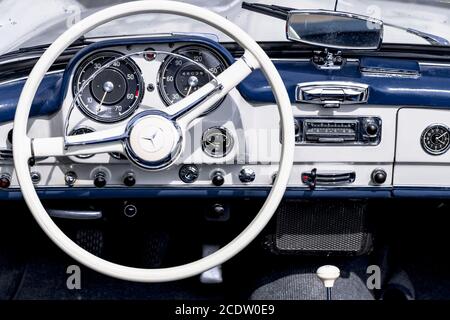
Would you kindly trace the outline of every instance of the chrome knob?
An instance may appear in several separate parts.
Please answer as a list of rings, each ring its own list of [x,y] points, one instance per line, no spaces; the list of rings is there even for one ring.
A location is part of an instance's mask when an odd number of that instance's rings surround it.
[[[239,178],[242,183],[250,183],[254,181],[256,176],[255,172],[253,169],[247,168],[243,168],[240,172],[239,174]]]
[[[67,186],[72,187],[75,183],[77,179],[77,176],[75,172],[71,171],[70,171],[66,173],[64,179]]]
[[[182,181],[186,183],[191,183],[195,182],[198,178],[199,174],[199,170],[197,166],[195,165],[184,165],[180,168],[179,172],[179,176]]]

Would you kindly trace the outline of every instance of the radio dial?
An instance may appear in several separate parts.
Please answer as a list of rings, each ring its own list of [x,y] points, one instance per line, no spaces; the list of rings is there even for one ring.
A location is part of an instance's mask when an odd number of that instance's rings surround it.
[[[366,133],[370,136],[373,137],[377,135],[379,131],[379,125],[374,122],[370,121],[366,123],[365,128]]]
[[[387,176],[387,174],[385,170],[381,169],[376,169],[372,172],[371,177],[371,179],[374,184],[380,185],[386,182]]]

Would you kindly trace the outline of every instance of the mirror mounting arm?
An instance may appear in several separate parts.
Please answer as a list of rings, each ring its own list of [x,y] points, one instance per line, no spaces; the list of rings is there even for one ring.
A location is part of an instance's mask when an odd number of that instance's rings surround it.
[[[346,59],[342,57],[342,51],[338,50],[334,50],[326,48],[322,50],[315,50],[312,58],[312,62],[318,69],[325,70],[338,70],[344,66]]]

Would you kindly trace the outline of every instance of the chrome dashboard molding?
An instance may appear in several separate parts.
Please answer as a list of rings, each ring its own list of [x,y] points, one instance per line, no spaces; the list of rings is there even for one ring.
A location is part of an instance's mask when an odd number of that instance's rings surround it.
[[[90,220],[101,219],[103,215],[101,211],[91,211],[71,210],[53,209],[49,209],[47,210],[50,216],[56,218],[68,219],[79,220]]]
[[[418,71],[413,71],[398,69],[381,68],[375,67],[361,67],[360,69],[361,73],[365,76],[380,77],[388,77],[409,78],[416,79],[420,77],[420,72]]]

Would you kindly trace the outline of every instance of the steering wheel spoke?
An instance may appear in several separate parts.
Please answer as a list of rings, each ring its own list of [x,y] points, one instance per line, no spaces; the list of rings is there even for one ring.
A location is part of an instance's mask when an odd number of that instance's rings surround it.
[[[187,127],[188,124],[200,116],[219,101],[242,81],[257,67],[260,67],[253,56],[248,52],[246,52],[243,57],[238,59],[229,67],[214,79],[190,95],[166,109],[166,111],[172,119],[176,119],[181,127]]]
[[[31,139],[32,153],[34,157],[65,156],[69,156],[106,153],[113,152],[124,153],[124,148],[122,140],[126,138],[126,126],[122,125],[106,130],[83,134],[63,137],[37,138]]]

